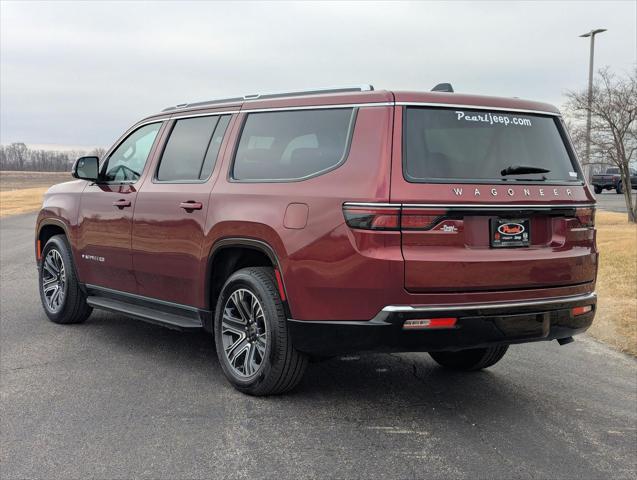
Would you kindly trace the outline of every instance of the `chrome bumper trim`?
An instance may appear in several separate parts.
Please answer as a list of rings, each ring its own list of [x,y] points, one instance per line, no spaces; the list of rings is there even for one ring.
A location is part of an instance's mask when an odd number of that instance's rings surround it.
[[[422,306],[400,305],[391,305],[383,308],[381,312],[394,313],[400,313],[454,311],[478,309],[482,310],[487,309],[496,309],[548,305],[567,302],[575,302],[591,300],[595,301],[597,297],[596,292],[575,296],[559,297],[554,297],[542,299],[523,301],[496,303],[482,303],[446,305],[432,305]]]

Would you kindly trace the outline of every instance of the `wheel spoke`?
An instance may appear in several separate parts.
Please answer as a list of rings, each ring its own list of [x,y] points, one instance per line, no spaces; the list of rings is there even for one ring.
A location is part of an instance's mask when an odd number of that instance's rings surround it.
[[[43,267],[47,273],[48,272],[51,276],[55,277],[57,273],[53,264],[51,260],[47,257],[44,262]]]
[[[250,310],[247,306],[245,302],[245,293],[244,289],[234,293],[236,297],[235,304],[241,316],[246,322],[252,319],[252,314],[251,316]]]
[[[259,335],[256,342],[254,343],[255,347],[259,354],[262,361],[265,357],[266,345],[265,334],[260,334],[262,335]]]
[[[239,318],[234,317],[231,313],[230,309],[226,308],[224,312],[222,319],[222,323],[238,330],[243,331],[246,326],[246,322]]]
[[[56,301],[59,295],[60,289],[58,285],[56,285],[55,289],[51,296],[50,297],[49,304],[52,309],[53,309],[57,306]]]
[[[229,350],[231,351],[226,350],[230,364],[235,368],[237,368],[237,360],[241,357],[242,353],[247,352],[250,346],[247,340],[248,339],[244,339],[237,343],[239,344],[234,348]]]
[[[256,363],[255,356],[256,349],[254,344],[250,344],[247,353],[244,358],[244,372],[248,375],[252,375],[258,370],[259,364]]]

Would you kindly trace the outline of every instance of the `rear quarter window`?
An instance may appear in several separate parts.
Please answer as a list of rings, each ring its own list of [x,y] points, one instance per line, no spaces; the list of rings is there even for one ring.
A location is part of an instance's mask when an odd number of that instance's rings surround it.
[[[240,181],[291,181],[305,179],[330,171],[344,162],[347,155],[356,113],[355,108],[341,108],[339,109],[326,109],[249,113],[246,118],[238,145],[232,170],[232,179]]]
[[[404,153],[403,162],[405,179],[414,182],[460,182],[536,181],[581,182],[580,173],[570,156],[561,133],[554,117],[514,112],[437,108],[407,107],[404,116]],[[505,176],[500,172],[511,166],[525,166],[549,170],[542,173],[521,173]]]

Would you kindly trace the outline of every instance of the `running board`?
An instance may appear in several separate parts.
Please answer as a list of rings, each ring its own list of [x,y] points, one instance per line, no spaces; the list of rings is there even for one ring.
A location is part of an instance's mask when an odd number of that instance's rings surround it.
[[[87,303],[91,306],[95,308],[123,314],[140,320],[159,325],[176,330],[182,330],[199,329],[203,327],[202,321],[196,312],[189,312],[192,316],[166,312],[120,300],[101,296],[87,296]]]

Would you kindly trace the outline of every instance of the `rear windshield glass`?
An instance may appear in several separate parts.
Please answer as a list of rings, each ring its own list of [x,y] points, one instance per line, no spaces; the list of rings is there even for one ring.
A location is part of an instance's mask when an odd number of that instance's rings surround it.
[[[404,172],[406,180],[417,182],[453,180],[467,181],[516,180],[554,181],[559,182],[580,181],[578,170],[574,167],[559,131],[554,118],[546,116],[462,109],[407,108],[405,116],[404,161]],[[502,174],[503,170],[516,166],[525,168],[510,168],[508,174]],[[537,168],[549,171],[537,173]]]

